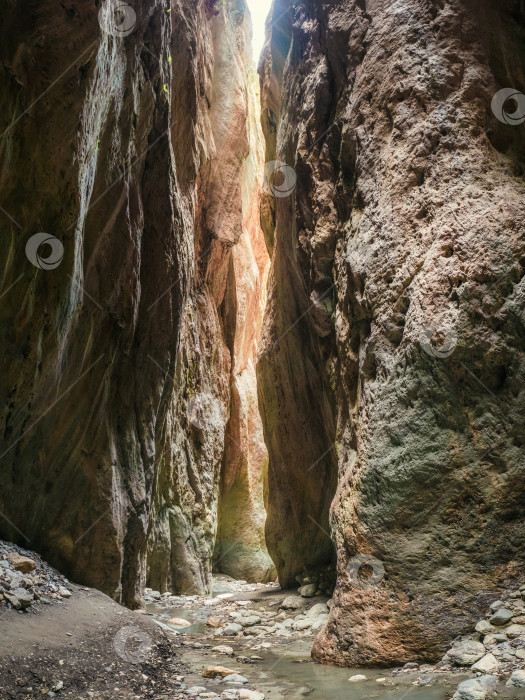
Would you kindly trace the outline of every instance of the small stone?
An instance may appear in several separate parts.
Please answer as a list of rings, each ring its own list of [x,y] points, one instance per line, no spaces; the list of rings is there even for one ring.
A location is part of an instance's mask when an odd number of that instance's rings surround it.
[[[475,629],[479,634],[484,635],[494,632],[494,626],[490,624],[487,620],[480,620],[476,625]]]
[[[451,700],[485,700],[489,691],[493,689],[498,684],[498,679],[493,676],[486,676],[481,678],[466,680],[459,684],[458,689]]]
[[[223,678],[224,682],[233,683],[240,683],[244,684],[249,682],[249,680],[245,677],[237,673],[234,672],[229,675]]]
[[[34,600],[34,595],[30,592],[23,588],[18,588],[11,592],[15,596],[19,603],[21,608],[24,609],[30,606]]]
[[[206,622],[206,625],[213,628],[219,628],[223,624],[223,620],[221,618],[214,616],[209,616]]]
[[[515,670],[511,675],[510,679],[506,682],[506,687],[525,687],[525,671],[521,670]]]
[[[490,605],[490,609],[493,611],[495,611],[499,609],[500,608],[504,607],[504,602],[500,600],[496,600]]]
[[[516,657],[520,659],[525,660],[525,649],[520,649],[516,650]]]
[[[193,686],[189,688],[185,691],[189,694],[198,695],[204,692],[206,692],[206,687],[200,686]]]
[[[519,624],[525,624],[525,615],[520,615],[512,618],[512,623]]]
[[[471,640],[467,640],[458,643],[447,652],[447,656],[456,666],[465,666],[473,664],[485,655],[485,647],[479,642]]]
[[[14,569],[23,573],[28,573],[36,569],[36,562],[28,557],[24,556],[14,553],[7,553],[7,559],[11,565]]]
[[[58,591],[60,597],[65,598],[69,598],[72,596],[72,592],[65,588],[61,587],[60,587]]]
[[[149,594],[150,597],[156,600],[160,600],[161,598],[161,593],[158,591],[151,591]]]
[[[238,693],[239,700],[264,700],[265,696],[264,693],[257,691],[241,688]]]
[[[207,668],[202,672],[202,677],[208,678],[225,677],[232,674],[236,674],[235,670],[229,669],[225,667],[221,666],[211,666]]]
[[[182,618],[171,618],[168,622],[168,624],[177,627],[188,627],[192,625],[193,624],[189,621]]]
[[[225,645],[220,645],[213,647],[211,650],[212,652],[221,653],[232,656],[234,655],[234,651],[232,647]]]
[[[367,679],[368,678],[364,675],[359,674],[351,676],[348,680],[351,682],[355,682],[366,681]]]
[[[295,610],[301,607],[303,604],[302,598],[298,596],[289,596],[283,600],[280,607],[290,610]]]
[[[247,615],[249,616],[239,618],[239,622],[242,626],[243,627],[252,627],[261,623],[261,617],[260,617],[256,615]]]
[[[328,608],[326,604],[322,603],[317,603],[311,608],[306,612],[306,618],[314,618],[321,615],[326,615],[328,612]]]
[[[525,636],[525,626],[517,624],[511,624],[510,626],[505,628],[505,633],[508,638],[513,639],[521,636]]]
[[[297,620],[292,623],[292,628],[297,631],[299,631],[307,629],[311,627],[312,625],[312,620],[304,619],[301,620]]]
[[[317,588],[316,584],[310,584],[302,586],[298,589],[298,593],[304,598],[310,598],[315,596]]]
[[[326,624],[328,620],[328,616],[319,616],[313,620],[311,627],[312,631],[316,631],[320,629]]]
[[[502,626],[508,623],[512,619],[513,615],[512,611],[506,608],[500,608],[490,617],[489,622],[493,625],[498,626]]]
[[[473,671],[478,671],[484,673],[490,673],[497,670],[499,666],[497,659],[492,655],[494,654],[489,653],[484,656],[475,663],[471,667]]]
[[[243,629],[241,625],[236,623],[230,623],[221,629],[221,634],[225,636],[236,636],[242,633]]]

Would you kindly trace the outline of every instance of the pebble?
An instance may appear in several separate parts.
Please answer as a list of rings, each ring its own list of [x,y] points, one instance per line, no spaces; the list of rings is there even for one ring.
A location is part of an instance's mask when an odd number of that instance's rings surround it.
[[[489,653],[484,656],[476,662],[471,667],[473,671],[479,671],[483,673],[490,673],[497,670],[499,666],[499,663],[493,654]]]
[[[249,683],[249,680],[245,677],[237,673],[234,672],[229,675],[224,677],[223,680],[224,682],[233,683]]]
[[[511,675],[510,679],[507,681],[506,686],[509,687],[525,687],[525,671],[521,670],[515,670]]]
[[[498,683],[498,679],[493,676],[486,676],[481,678],[467,680],[460,683],[456,692],[453,696],[451,700],[485,700],[488,694]]]
[[[220,633],[225,636],[235,636],[240,634],[243,632],[243,628],[240,624],[234,623],[230,623],[223,628],[221,628]]]
[[[221,653],[232,656],[234,655],[234,651],[232,647],[224,645],[220,645],[213,647],[211,650],[212,652]]]
[[[229,669],[225,667],[221,666],[211,666],[202,671],[202,676],[206,678],[226,677],[236,673],[235,670]]]
[[[510,622],[513,616],[513,612],[508,609],[503,607],[498,609],[489,619],[490,624],[497,626],[502,626]]]
[[[457,643],[447,652],[446,656],[457,666],[467,666],[473,664],[484,656],[485,652],[484,645],[479,642],[472,640],[465,640]]]
[[[317,589],[317,586],[314,584],[308,584],[299,588],[298,591],[299,595],[305,598],[309,598],[314,597]]]
[[[364,675],[359,674],[351,676],[348,680],[351,682],[355,682],[366,681],[367,679],[368,678]]]
[[[182,618],[171,618],[168,622],[168,624],[178,627],[188,627],[192,625],[192,622],[189,621]]]

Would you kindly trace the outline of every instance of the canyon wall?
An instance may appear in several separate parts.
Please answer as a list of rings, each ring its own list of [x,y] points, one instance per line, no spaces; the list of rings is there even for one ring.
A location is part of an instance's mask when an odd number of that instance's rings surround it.
[[[0,302],[2,350],[0,382],[2,439],[0,451],[0,535],[38,551],[73,580],[94,586],[132,607],[139,606],[144,585],[186,593],[209,591],[227,426],[250,419],[261,431],[251,379],[242,398],[240,374],[252,361],[260,319],[265,265],[262,233],[253,212],[260,184],[250,159],[250,143],[259,137],[250,124],[254,93],[249,54],[250,22],[244,0],[222,3],[210,0],[163,3],[153,0],[128,5],[110,0],[54,3],[11,0],[2,9],[0,142],[1,242]],[[262,497],[266,458],[260,442],[250,446],[250,485],[238,486],[248,499]],[[263,545],[264,509],[253,503],[259,522],[243,537],[259,558],[261,576],[272,566]],[[253,312],[239,332],[238,308],[244,304]]]
[[[269,292],[258,363],[259,399],[269,453],[268,545],[283,585],[290,585],[305,566],[323,568],[337,553],[337,582],[330,619],[314,645],[313,658],[327,663],[377,665],[438,658],[452,638],[470,628],[503,583],[524,579],[524,533],[525,265],[525,14],[522,2],[482,0],[275,0],[267,27],[267,43],[260,69],[267,162],[281,163],[260,212],[267,245],[272,257]],[[505,102],[504,88],[513,88],[518,98]]]

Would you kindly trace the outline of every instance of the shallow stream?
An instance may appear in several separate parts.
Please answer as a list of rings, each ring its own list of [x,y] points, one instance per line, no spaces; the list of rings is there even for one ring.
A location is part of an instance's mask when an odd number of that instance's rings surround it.
[[[221,596],[221,601],[192,597],[176,599],[181,603],[168,606],[164,603],[148,604],[147,611],[167,630],[173,629],[167,624],[169,619],[179,618],[193,623],[187,627],[175,627],[180,648],[181,659],[191,671],[185,675],[185,687],[200,686],[219,694],[228,688],[235,687],[221,679],[202,678],[202,671],[209,666],[225,666],[249,680],[249,686],[263,692],[267,700],[297,699],[328,700],[448,700],[457,688],[458,683],[473,675],[456,673],[449,676],[415,672],[392,677],[392,669],[358,669],[333,667],[314,663],[309,657],[314,635],[284,640],[270,636],[225,637],[206,624],[208,619],[219,614],[217,610],[221,604],[246,605],[247,600],[251,609],[265,610],[268,605],[277,605],[269,601],[285,593],[279,589],[246,585],[244,589],[238,582],[230,583],[221,579],[215,585],[213,597]],[[504,689],[498,693],[498,699],[525,698],[525,691]],[[211,651],[217,645],[227,645],[234,650],[233,656]],[[363,674],[367,680],[350,682],[349,677]],[[241,655],[246,661],[237,660]],[[261,658],[251,660],[254,655]]]

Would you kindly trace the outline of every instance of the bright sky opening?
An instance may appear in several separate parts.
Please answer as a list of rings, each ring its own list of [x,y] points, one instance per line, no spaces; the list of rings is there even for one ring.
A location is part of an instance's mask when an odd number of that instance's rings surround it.
[[[264,44],[265,34],[265,22],[271,8],[272,0],[246,0],[252,17],[253,33],[252,45],[253,47],[253,55],[255,63],[258,64],[259,58]]]

